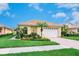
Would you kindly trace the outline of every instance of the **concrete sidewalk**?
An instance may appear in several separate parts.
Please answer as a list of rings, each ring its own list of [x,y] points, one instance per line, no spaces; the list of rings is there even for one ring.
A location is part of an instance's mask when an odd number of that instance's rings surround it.
[[[0,50],[0,54],[4,54],[15,53],[28,52],[38,51],[42,51],[55,50],[60,49],[69,48],[69,47],[61,45],[50,45],[46,46],[39,46],[27,47],[22,47],[10,48],[1,48]]]

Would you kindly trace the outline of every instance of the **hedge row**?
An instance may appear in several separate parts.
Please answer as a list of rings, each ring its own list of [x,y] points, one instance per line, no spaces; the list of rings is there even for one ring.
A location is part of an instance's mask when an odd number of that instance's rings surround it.
[[[6,34],[0,35],[0,37],[2,37],[12,35],[14,34],[12,33],[8,33],[10,34]]]
[[[63,36],[79,36],[79,34],[66,34]]]

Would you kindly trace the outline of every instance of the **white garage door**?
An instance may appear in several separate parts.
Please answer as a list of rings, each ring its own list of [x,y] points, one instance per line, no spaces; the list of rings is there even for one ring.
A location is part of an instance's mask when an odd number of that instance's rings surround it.
[[[43,36],[46,37],[58,37],[58,30],[56,29],[45,28],[44,30],[43,28]]]

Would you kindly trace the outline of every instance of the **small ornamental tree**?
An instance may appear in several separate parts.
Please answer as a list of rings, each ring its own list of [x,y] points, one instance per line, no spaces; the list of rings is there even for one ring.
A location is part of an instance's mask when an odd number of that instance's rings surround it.
[[[66,35],[68,32],[68,26],[66,25],[64,25],[61,30],[61,32],[62,36]]]

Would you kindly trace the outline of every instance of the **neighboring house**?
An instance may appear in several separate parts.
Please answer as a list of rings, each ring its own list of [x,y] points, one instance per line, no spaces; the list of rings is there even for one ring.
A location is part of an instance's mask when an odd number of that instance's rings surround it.
[[[40,35],[41,35],[41,28],[37,26],[37,23],[42,22],[47,22],[45,23],[49,26],[45,27],[43,27],[43,31],[42,34],[43,32],[43,37],[61,37],[61,26],[63,25],[55,24],[50,22],[37,20],[30,20],[32,21],[23,22],[17,25],[21,28],[27,27],[27,32],[26,30],[27,34],[32,34],[30,33],[35,32]]]
[[[6,27],[2,25],[0,25],[0,35],[5,34],[12,33],[12,29]]]
[[[71,24],[68,24],[68,31],[70,32],[79,33],[79,26]]]

